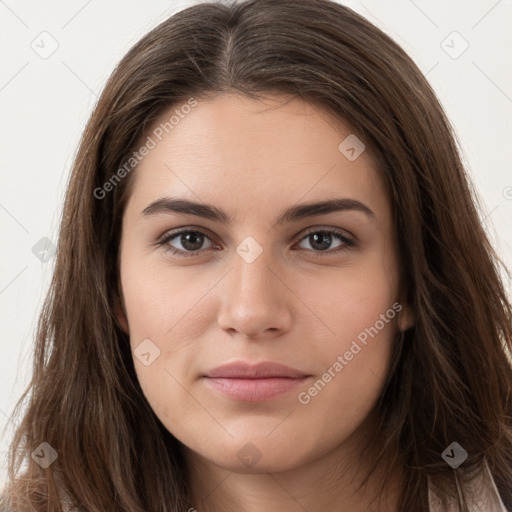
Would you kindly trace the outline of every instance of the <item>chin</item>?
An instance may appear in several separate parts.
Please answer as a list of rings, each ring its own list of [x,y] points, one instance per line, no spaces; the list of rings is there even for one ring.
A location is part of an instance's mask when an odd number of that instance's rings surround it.
[[[281,443],[269,438],[254,436],[245,436],[242,441],[240,437],[213,449],[211,445],[202,450],[195,450],[201,457],[206,459],[218,466],[231,472],[252,474],[273,473],[287,471],[299,467],[307,462],[307,459],[315,459],[313,454],[308,455],[302,446],[301,452],[297,451],[297,445],[290,437],[290,443]]]

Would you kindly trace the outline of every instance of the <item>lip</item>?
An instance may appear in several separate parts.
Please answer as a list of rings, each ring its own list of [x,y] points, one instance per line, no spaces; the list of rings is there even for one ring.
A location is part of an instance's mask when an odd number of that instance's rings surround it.
[[[205,374],[206,377],[213,378],[243,378],[252,379],[278,377],[297,378],[301,378],[307,376],[308,374],[300,370],[275,362],[266,361],[255,364],[242,361],[237,361],[227,364],[221,365]]]
[[[255,402],[266,401],[289,392],[312,376],[302,371],[276,362],[263,362],[255,364],[240,361],[219,366],[203,376],[205,384],[214,390],[234,400],[246,402]]]

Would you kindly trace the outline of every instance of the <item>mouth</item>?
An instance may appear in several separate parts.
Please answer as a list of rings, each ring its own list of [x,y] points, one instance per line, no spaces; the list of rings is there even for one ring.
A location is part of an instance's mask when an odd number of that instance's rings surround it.
[[[305,382],[311,375],[297,369],[273,362],[264,362],[254,365],[242,361],[220,366],[202,376],[206,385],[211,389],[233,400],[245,402],[259,402],[269,400],[288,393]]]
[[[234,400],[246,402],[255,402],[266,401],[289,392],[307,380],[307,377],[303,378],[271,377],[273,378],[265,378],[251,379],[245,378],[241,379],[233,378],[206,378],[205,383],[211,388]]]

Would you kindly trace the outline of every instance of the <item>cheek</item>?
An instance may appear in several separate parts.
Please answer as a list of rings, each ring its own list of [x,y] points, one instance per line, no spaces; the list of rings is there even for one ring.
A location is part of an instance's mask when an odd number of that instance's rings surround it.
[[[401,305],[392,306],[397,300],[397,287],[393,269],[387,268],[377,260],[367,264],[336,269],[322,276],[297,281],[294,290],[298,296],[302,297],[320,322],[314,322],[325,327],[324,341],[319,345],[327,353],[337,353],[341,350],[348,350],[352,340],[358,337],[362,343],[368,338],[376,336],[375,327],[378,332],[378,339],[385,338],[396,326],[397,318]]]
[[[169,408],[169,401],[181,395],[179,383],[185,383],[190,362],[194,357],[195,343],[204,329],[205,316],[203,312],[206,302],[200,302],[201,297],[205,294],[205,283],[200,280],[192,280],[185,269],[163,269],[161,265],[139,263],[134,259],[127,258],[123,263],[121,270],[123,294],[129,328],[130,342],[135,368],[142,390],[156,412]],[[160,406],[165,402],[165,408]]]
[[[337,335],[327,335],[325,342],[317,344],[313,358],[321,362],[321,369],[307,386],[300,390],[297,399],[303,412],[304,421],[312,423],[311,433],[312,437],[321,430],[320,443],[326,450],[341,439],[346,439],[365,421],[380,396],[390,368],[392,353],[397,333],[396,324],[397,310],[401,307],[392,301],[391,296],[386,301],[385,296],[354,296],[348,301],[340,300],[330,311],[331,327]]]
[[[330,420],[338,417],[335,411],[342,411],[340,415],[346,417],[353,413],[356,423],[368,413],[379,394],[386,379],[391,361],[392,352],[397,334],[397,318],[402,305],[397,302],[396,287],[390,279],[392,275],[383,271],[383,267],[367,265],[364,269],[353,269],[349,272],[341,272],[316,288],[316,292],[309,292],[308,300],[320,314],[321,322],[328,328],[323,330],[324,334],[317,340],[312,357],[320,362],[318,375],[312,386],[303,389],[304,394],[300,403],[311,405],[316,414],[322,414],[321,409],[330,402],[333,406]]]
[[[174,333],[179,330],[184,334],[179,339],[186,341],[193,333],[183,332],[183,328],[194,329],[198,325],[195,319],[195,315],[201,308],[200,300],[203,296],[210,280],[198,279],[197,272],[193,277],[194,267],[173,268],[165,265],[162,261],[157,259],[149,263],[128,258],[122,267],[123,292],[132,343],[136,343],[142,336],[161,340],[175,338]]]

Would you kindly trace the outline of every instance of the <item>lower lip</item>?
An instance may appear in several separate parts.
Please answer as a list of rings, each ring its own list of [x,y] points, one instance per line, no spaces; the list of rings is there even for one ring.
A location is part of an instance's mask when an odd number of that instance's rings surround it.
[[[206,378],[205,381],[207,385],[234,400],[246,402],[259,402],[271,399],[289,392],[306,381],[308,377],[299,378],[273,377],[271,378],[257,378],[253,379],[247,378]]]

